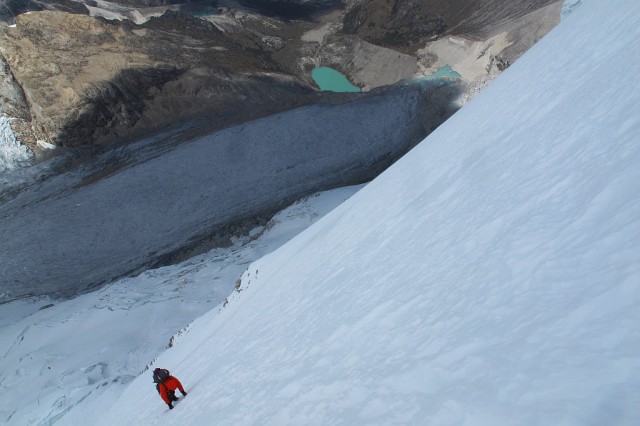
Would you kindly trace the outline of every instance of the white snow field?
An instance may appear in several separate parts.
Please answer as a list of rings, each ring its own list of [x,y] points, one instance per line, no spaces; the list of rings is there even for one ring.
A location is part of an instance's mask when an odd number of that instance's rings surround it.
[[[102,420],[101,424],[240,425],[640,425],[640,54],[640,3],[635,0],[588,1],[584,3],[484,91],[384,174],[281,248],[252,264],[244,273],[240,290],[234,293],[226,307],[212,310],[194,322],[153,364],[173,371],[190,393],[170,412],[156,393],[149,370],[130,383]]]
[[[464,108],[392,168],[278,251],[265,255],[358,189],[346,188],[310,198],[275,217],[272,229],[253,231],[254,240],[243,239],[227,250],[218,249],[179,265],[150,271],[64,302],[43,299],[0,304],[0,424],[19,425],[167,424],[175,425],[640,425],[640,56],[640,4],[633,0],[584,1],[551,33]],[[170,412],[155,391],[149,370],[135,377],[150,362],[179,376],[190,394]],[[162,352],[173,335],[198,316],[173,342],[172,348]],[[239,274],[243,276],[238,292],[233,287]]]
[[[265,228],[255,228],[249,236],[238,239],[231,247],[216,249],[178,265],[148,271],[134,278],[124,279],[96,291],[62,302],[53,301],[46,298],[17,301],[0,305],[0,341],[5,344],[0,354],[0,424],[21,425],[48,424],[93,425],[121,393],[125,385],[141,372],[168,344],[172,337],[196,318],[222,303],[233,290],[237,280],[250,263],[283,244],[360,189],[362,185],[337,189],[306,198],[275,215]]]
[[[11,129],[9,120],[0,111],[0,173],[2,173],[9,169],[12,169],[28,163],[31,159],[31,154],[28,149],[17,141]]]

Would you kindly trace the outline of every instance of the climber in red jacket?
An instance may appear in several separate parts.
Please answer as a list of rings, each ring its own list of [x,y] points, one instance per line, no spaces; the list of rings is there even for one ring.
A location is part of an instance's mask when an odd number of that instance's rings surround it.
[[[170,409],[173,409],[173,401],[177,401],[179,399],[175,394],[176,389],[179,389],[183,396],[187,395],[180,381],[175,377],[171,376],[169,371],[165,369],[156,368],[153,372],[154,383],[156,383],[156,389],[164,401],[168,405]]]

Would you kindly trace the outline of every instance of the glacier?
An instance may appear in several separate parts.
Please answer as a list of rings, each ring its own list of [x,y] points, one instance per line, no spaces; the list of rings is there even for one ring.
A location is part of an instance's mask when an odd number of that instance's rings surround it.
[[[62,303],[16,301],[0,305],[2,341],[11,342],[1,360],[4,421],[10,424],[101,424],[340,425],[637,425],[640,402],[640,217],[640,60],[634,53],[640,44],[640,4],[632,0],[584,1],[550,33],[436,131],[384,173],[274,252],[258,248],[255,261],[231,250],[241,261],[229,275],[221,274],[219,253],[193,259],[180,267],[153,271]],[[156,393],[149,369],[138,371],[146,359],[149,367],[169,368],[190,393],[170,412]],[[184,313],[197,306],[201,313],[184,329]],[[227,293],[205,288],[223,275]],[[35,394],[43,382],[51,388],[27,403],[24,396]],[[83,360],[63,368],[69,352]],[[190,292],[190,284],[202,285],[205,292]],[[238,283],[225,281],[242,270]],[[611,63],[623,71],[611,76]],[[169,337],[172,347],[158,352]],[[107,328],[91,328],[103,320]],[[99,317],[89,312],[96,305]],[[92,343],[104,337],[104,345]]]
[[[149,268],[170,264],[183,259],[186,253],[199,251],[225,240],[231,229],[252,226],[305,194],[368,181],[420,141],[422,137],[456,110],[458,89],[454,84],[432,85],[406,84],[350,102],[307,106],[203,135],[187,125],[132,144],[100,153],[62,153],[31,168],[22,169],[7,178],[0,177],[0,264],[0,302],[33,296],[73,297],[125,276],[135,275]]]
[[[633,54],[640,43],[640,4],[631,0],[584,3],[460,111],[382,175],[280,249],[253,263],[243,275],[241,285],[221,311],[213,310],[201,318],[152,364],[173,371],[190,392],[171,413],[155,393],[149,371],[132,381],[103,419],[103,425],[125,422],[139,424],[304,425],[536,425],[637,424],[640,399],[640,213],[640,58]],[[611,62],[624,72],[610,75]]]

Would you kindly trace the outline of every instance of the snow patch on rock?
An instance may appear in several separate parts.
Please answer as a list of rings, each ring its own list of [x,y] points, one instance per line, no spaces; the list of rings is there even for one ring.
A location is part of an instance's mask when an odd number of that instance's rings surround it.
[[[0,114],[0,172],[16,168],[27,165],[31,162],[33,155],[32,151],[18,141],[12,131],[9,119],[5,116]]]

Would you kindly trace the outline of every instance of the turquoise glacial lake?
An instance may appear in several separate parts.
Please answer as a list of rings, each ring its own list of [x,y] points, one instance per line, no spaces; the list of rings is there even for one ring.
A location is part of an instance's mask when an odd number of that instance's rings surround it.
[[[444,79],[442,78],[458,79],[462,77],[458,72],[454,71],[450,65],[446,65],[436,70],[434,73],[422,78],[427,80]]]
[[[318,67],[311,72],[311,76],[315,82],[322,91],[345,92],[361,92],[360,88],[353,85],[343,74],[336,70],[328,67]]]

